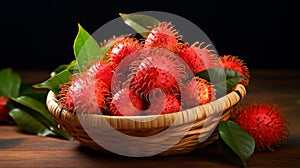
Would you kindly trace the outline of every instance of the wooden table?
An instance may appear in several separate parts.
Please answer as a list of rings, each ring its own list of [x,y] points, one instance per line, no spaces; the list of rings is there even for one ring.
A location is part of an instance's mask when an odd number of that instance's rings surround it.
[[[223,153],[219,150],[216,144],[212,144],[200,150],[197,150],[187,155],[182,155],[158,157],[132,158],[123,156],[111,155],[106,155],[96,151],[82,147],[79,143],[51,137],[43,137],[22,133],[17,126],[7,125],[0,125],[0,167],[94,167],[182,167],[240,167]],[[247,94],[243,101],[256,99],[267,100],[272,103],[278,104],[280,109],[286,113],[289,123],[290,136],[287,144],[283,147],[272,152],[255,152],[247,161],[249,167],[298,167],[300,164],[300,104],[296,104],[300,97],[300,70],[267,70],[257,69],[251,71],[251,78]],[[41,71],[37,72],[27,71],[20,71],[22,80],[37,83],[47,79],[49,72]]]

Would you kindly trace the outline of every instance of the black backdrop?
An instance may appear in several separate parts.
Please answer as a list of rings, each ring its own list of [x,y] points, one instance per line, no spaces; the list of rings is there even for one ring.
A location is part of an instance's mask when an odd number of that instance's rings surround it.
[[[136,1],[132,0],[114,1],[113,0],[99,1],[92,0],[80,1],[76,0],[67,2],[56,0],[50,1],[39,1],[35,2],[21,1],[11,1],[1,4],[0,16],[1,44],[1,55],[0,68],[9,67],[16,69],[41,69],[52,70],[61,64],[68,63],[74,59],[73,48],[73,42],[77,33],[77,23],[84,25],[85,29],[91,33],[101,26],[109,21],[118,17],[120,12],[125,13],[129,13],[143,11],[160,11],[172,13],[183,17],[194,23],[206,33],[215,46],[220,55],[229,54],[237,55],[244,59],[250,68],[277,68],[299,69],[299,63],[295,60],[299,54],[296,36],[297,31],[296,24],[299,20],[297,9],[297,5],[287,0],[278,2],[269,0],[244,2],[239,0],[229,1],[218,1],[214,0],[200,1],[182,1],[142,0]]]

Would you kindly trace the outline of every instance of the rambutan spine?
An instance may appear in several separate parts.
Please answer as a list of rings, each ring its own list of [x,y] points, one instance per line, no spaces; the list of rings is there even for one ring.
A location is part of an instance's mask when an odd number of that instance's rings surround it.
[[[177,41],[182,39],[182,36],[178,34],[178,32],[174,27],[174,25],[170,22],[159,22],[161,23],[157,26],[154,26],[149,32],[145,40],[144,44],[144,48],[162,48],[168,50],[172,52],[176,52],[177,44],[179,42]]]
[[[187,78],[186,72],[182,63],[179,57],[171,52],[167,50],[159,48],[152,48],[150,49],[145,49],[140,51],[140,56],[137,61],[132,64],[131,71],[132,72],[130,76],[131,81],[130,86],[134,88],[142,97],[147,98],[148,94],[150,93],[152,89],[158,88],[162,89],[165,93],[176,94],[180,94],[180,88],[182,84]]]
[[[182,49],[177,53],[186,63],[193,73],[194,74],[215,66],[217,63],[218,65],[218,58],[216,53],[215,50],[210,49],[208,48],[212,45],[209,44],[207,45],[206,46],[204,42],[200,43],[198,42],[196,42],[190,46],[189,45],[185,45],[179,44],[182,46],[177,46]]]
[[[181,110],[181,103],[177,98],[177,97],[171,94],[162,94],[158,96],[154,96],[150,101],[149,108],[144,111],[144,115],[156,115],[173,113],[178,112]]]
[[[218,67],[233,70],[237,72],[243,76],[244,78],[240,83],[246,86],[248,86],[250,77],[250,73],[249,69],[246,64],[244,60],[237,56],[233,55],[224,55],[220,57],[220,63]]]
[[[122,89],[121,89],[112,96],[112,100],[110,103],[110,105],[109,114],[113,116],[138,116],[142,115],[143,105],[142,99],[135,93],[135,91],[129,88],[124,88]]]
[[[268,150],[272,151],[286,144],[289,136],[288,124],[286,116],[283,112],[279,110],[279,106],[277,104],[273,104],[265,100],[252,100],[247,103],[235,107],[232,111],[231,119],[241,126],[241,127],[253,137],[255,141],[256,151],[263,151]]]
[[[215,100],[216,91],[214,88],[212,83],[206,80],[199,77],[193,77],[191,80],[187,81],[184,87],[183,88],[182,98],[182,102],[184,109],[186,109],[194,107],[211,102],[211,101]]]

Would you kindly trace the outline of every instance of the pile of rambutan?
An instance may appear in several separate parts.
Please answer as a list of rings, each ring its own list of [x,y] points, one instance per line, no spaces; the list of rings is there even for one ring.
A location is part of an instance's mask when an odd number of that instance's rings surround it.
[[[111,47],[101,59],[92,63],[83,73],[75,74],[71,77],[71,81],[63,84],[57,97],[59,101],[59,105],[69,111],[75,112],[116,116],[128,116],[157,115],[177,112],[198,106],[212,101],[216,99],[216,90],[213,83],[195,74],[205,71],[211,68],[221,68],[234,70],[244,78],[239,82],[247,86],[250,77],[248,68],[243,61],[238,56],[228,55],[218,57],[216,52],[204,43],[196,42],[191,45],[187,42],[182,41],[182,37],[171,22],[160,22],[159,25],[151,27],[145,36],[138,34],[132,34],[115,37],[101,44],[100,47]]]
[[[119,116],[111,118],[119,118],[136,116],[167,115],[171,113],[177,113],[209,103],[218,99],[233,91],[239,83],[247,89],[249,83],[250,75],[249,70],[244,60],[235,55],[225,55],[219,56],[210,43],[196,41],[191,44],[185,41],[171,22],[162,22],[158,21],[155,25],[146,27],[145,31],[132,34],[122,35],[106,40],[101,43],[94,42],[97,49],[101,50],[100,55],[93,55],[93,59],[82,59],[88,62],[81,64],[78,59],[75,39],[74,48],[76,60],[73,74],[67,79],[50,89],[55,91],[58,105],[63,109],[73,114],[86,114],[112,116]],[[288,131],[286,118],[271,104],[260,102],[255,102],[246,106],[235,106],[230,109],[230,120],[239,125],[247,134],[243,134],[252,148],[255,144],[257,150],[272,150],[287,143]],[[220,128],[223,136],[226,131]],[[83,45],[80,40],[79,49]],[[227,142],[232,140],[222,139]],[[72,63],[67,67],[73,67]],[[240,147],[244,144],[236,144]],[[80,30],[76,38],[80,35]],[[90,36],[87,32],[86,36]]]

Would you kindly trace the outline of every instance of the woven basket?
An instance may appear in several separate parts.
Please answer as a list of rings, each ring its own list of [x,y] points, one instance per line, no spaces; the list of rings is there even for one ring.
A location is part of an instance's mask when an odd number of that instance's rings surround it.
[[[168,155],[189,153],[197,148],[202,148],[218,139],[218,125],[221,120],[225,121],[229,119],[230,115],[230,111],[229,109],[236,105],[246,94],[245,85],[239,84],[235,86],[233,91],[222,97],[209,103],[186,110],[175,113],[152,116],[138,116],[130,117],[114,116],[87,114],[83,115],[78,115],[61,108],[58,104],[55,94],[51,91],[49,91],[46,102],[47,106],[54,118],[62,128],[72,136],[75,140],[79,141],[82,145],[105,152],[111,153],[115,153],[96,142],[94,140],[97,133],[102,137],[107,136],[109,141],[105,143],[114,149],[118,149],[119,153],[125,153],[132,156]],[[134,138],[142,138],[141,141],[128,142],[112,137],[111,130],[105,123],[109,123],[111,127],[120,132]],[[168,129],[168,134],[161,136],[154,136],[162,132]],[[174,143],[174,139],[180,137],[176,143]],[[91,131],[93,133],[92,138],[89,136]],[[82,125],[82,120],[84,120],[84,128]],[[170,146],[171,140],[174,145]],[[160,150],[165,149],[164,152]]]

